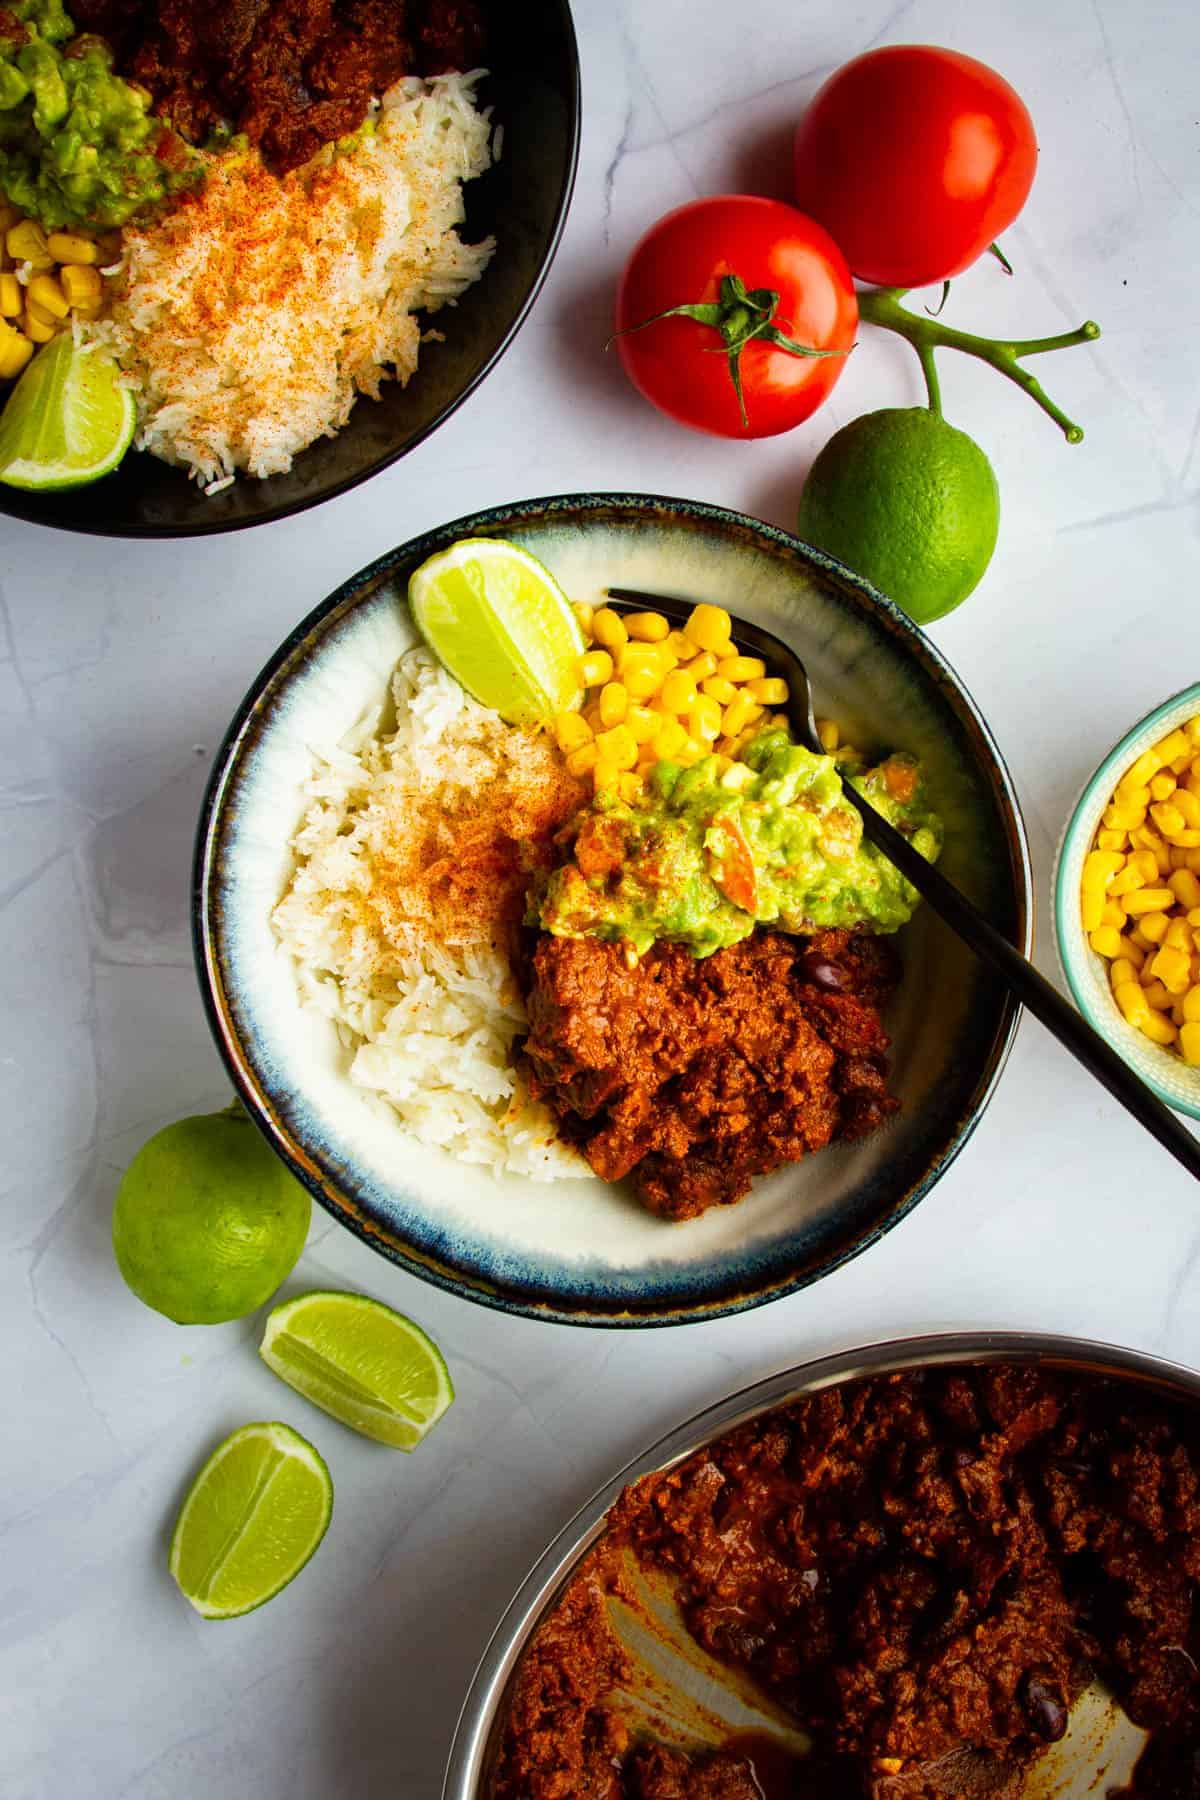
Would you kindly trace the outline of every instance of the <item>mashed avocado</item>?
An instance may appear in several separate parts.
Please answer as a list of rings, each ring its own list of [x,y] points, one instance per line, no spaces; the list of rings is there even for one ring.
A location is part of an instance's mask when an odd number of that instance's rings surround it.
[[[77,226],[111,229],[196,178],[199,166],[178,136],[149,114],[150,96],[112,73],[112,53],[101,38],[74,34],[74,26],[58,0],[0,0],[0,194],[49,229]]]
[[[659,939],[685,944],[701,958],[748,936],[759,923],[794,932],[862,925],[877,933],[893,933],[911,917],[920,896],[862,836],[860,816],[847,801],[833,757],[812,755],[781,730],[769,730],[750,743],[743,764],[727,769],[713,756],[687,768],[665,761],[654,766],[643,798],[632,805],[602,794],[580,815],[572,859],[553,874],[533,909],[533,921],[557,936],[594,936],[627,943],[641,954]],[[895,755],[864,775],[847,778],[931,862],[941,847],[941,823],[923,800],[920,772],[913,759]]]

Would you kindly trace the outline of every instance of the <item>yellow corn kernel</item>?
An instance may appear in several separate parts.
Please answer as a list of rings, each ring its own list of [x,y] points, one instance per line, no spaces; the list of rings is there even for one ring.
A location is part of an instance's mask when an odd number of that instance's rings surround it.
[[[601,686],[612,678],[614,667],[612,657],[605,650],[592,650],[580,657],[577,667],[577,676],[581,686],[588,688]]]
[[[1180,870],[1186,870],[1188,866],[1187,858],[1189,853],[1186,849],[1175,846],[1169,846],[1170,874]]]
[[[721,734],[723,719],[722,710],[718,702],[707,696],[699,696],[688,710],[687,723],[690,736],[695,740],[711,746]]]
[[[1160,768],[1171,763],[1178,757],[1189,751],[1189,740],[1184,730],[1177,728],[1153,746],[1153,750],[1159,761]]]
[[[575,602],[574,607],[575,616],[586,639],[590,639],[594,636],[593,627],[595,608],[588,602]],[[63,270],[64,288],[66,284],[65,278],[67,271]],[[90,296],[79,295],[82,300]]]
[[[1175,791],[1177,784],[1174,774],[1164,771],[1152,776],[1149,786],[1149,798],[1156,802],[1166,801]],[[1133,799],[1132,792],[1127,798]],[[1149,803],[1143,800],[1143,804]]]
[[[59,281],[51,274],[35,274],[30,281],[27,290],[27,301],[41,308],[54,319],[60,320],[66,317],[70,309],[69,301]]]
[[[1125,773],[1121,781],[1135,785],[1148,784],[1155,774],[1161,769],[1162,763],[1156,751],[1152,748],[1141,754]]]
[[[578,711],[567,710],[556,714],[554,721],[555,740],[561,752],[568,754],[591,740],[593,734],[591,726]]]
[[[624,622],[628,636],[631,640],[647,643],[663,643],[669,637],[671,629],[669,621],[661,614],[649,611],[644,611],[625,615]]]
[[[1123,957],[1118,957],[1111,962],[1108,972],[1110,983],[1113,988],[1128,982],[1136,982],[1138,978],[1138,970],[1133,963]]]
[[[1145,808],[1121,805],[1114,801],[1102,813],[1103,826],[1108,829],[1125,830],[1131,832],[1143,825],[1146,815]]]
[[[597,794],[606,793],[613,794],[617,792],[622,771],[614,764],[599,757],[592,772],[594,789]]]
[[[1127,983],[1114,990],[1114,999],[1128,1023],[1140,1027],[1150,1016],[1151,1010],[1145,998],[1142,988],[1136,983]]]
[[[603,607],[596,610],[592,619],[592,636],[595,643],[605,649],[611,651],[619,650],[627,642],[628,634],[621,616],[613,608]]]
[[[15,379],[28,363],[34,353],[34,346],[31,340],[13,327],[0,320],[0,379],[7,380]]]
[[[1084,859],[1083,876],[1085,881],[1090,877],[1098,877],[1106,881],[1125,867],[1126,857],[1119,852],[1091,850]]]
[[[726,707],[722,715],[721,728],[724,735],[728,737],[737,737],[751,721],[756,703],[748,693],[740,693],[735,700]]]
[[[1084,932],[1088,934],[1102,926],[1105,902],[1105,894],[1102,881],[1095,878],[1089,879],[1085,877],[1081,889],[1081,915]]]
[[[714,675],[702,681],[701,686],[702,693],[723,707],[728,705],[737,697],[738,691],[734,684],[722,677]]]
[[[1133,869],[1140,876],[1143,885],[1156,883],[1159,873],[1159,865],[1155,852],[1146,848],[1141,848],[1130,851],[1123,874]]]
[[[1188,1021],[1179,1028],[1179,1049],[1185,1063],[1191,1066],[1200,1066],[1200,1022]]]
[[[1195,849],[1200,848],[1200,828],[1184,828],[1173,833],[1171,842],[1174,847],[1182,849]]]
[[[1180,810],[1170,800],[1150,805],[1149,809],[1151,817],[1161,833],[1168,839],[1174,838],[1176,834],[1186,829],[1186,823]]]
[[[732,631],[732,620],[728,612],[711,604],[701,603],[694,608],[688,618],[685,627],[686,635],[702,650],[715,651],[730,639]]]
[[[27,302],[21,325],[26,337],[36,344],[42,344],[50,342],[56,334],[57,328],[55,323],[45,323],[42,317],[36,316]]]
[[[1119,900],[1109,897],[1104,903],[1101,919],[1101,925],[1113,926],[1119,931],[1124,929],[1127,915]]]
[[[686,663],[697,655],[697,647],[681,628],[672,628],[664,640],[665,647],[672,653],[678,662]]]
[[[1200,1023],[1200,985],[1191,985],[1181,1000],[1181,1008],[1185,1021],[1191,1023]]]
[[[1126,896],[1126,909],[1129,914],[1138,916],[1165,911],[1174,904],[1175,896],[1168,887],[1144,887]]]
[[[23,295],[21,285],[14,273],[0,273],[0,317],[9,318],[19,318],[22,309]]]
[[[1089,934],[1089,944],[1098,954],[1110,958],[1116,958],[1120,950],[1120,932],[1112,926],[1101,925]]]
[[[1182,951],[1190,956],[1193,949],[1193,930],[1182,917],[1169,918],[1167,929],[1163,939],[1164,945]]]
[[[624,721],[633,734],[639,745],[648,745],[660,730],[662,723],[661,717],[646,707],[630,704]]]
[[[1142,932],[1150,946],[1156,948],[1162,941],[1165,936],[1168,922],[1166,914],[1162,912],[1155,912],[1143,916],[1139,921]]]
[[[1143,825],[1130,830],[1130,843],[1136,848],[1147,848],[1155,854],[1160,872],[1164,875],[1169,872],[1169,853],[1167,844],[1150,825]]]
[[[1124,830],[1112,830],[1103,828],[1097,832],[1096,844],[1099,849],[1106,850],[1124,851],[1128,844],[1128,832]]]
[[[655,669],[637,666],[621,671],[621,678],[630,700],[639,704],[650,700],[656,695],[661,685],[662,677],[661,673]]]
[[[674,759],[688,741],[688,734],[684,725],[675,716],[659,721],[659,730],[651,745],[658,759]]]
[[[838,725],[835,721],[826,719],[816,719],[818,738],[824,751],[828,754],[832,754],[838,748],[840,741],[840,730]],[[1105,846],[1111,849],[1118,846]]]
[[[1186,723],[1183,729],[1190,743],[1194,745],[1200,744],[1200,715],[1197,715]]]
[[[643,792],[643,784],[642,777],[635,771],[622,771],[618,777],[617,790],[619,797],[624,801],[630,804],[636,804]]]
[[[663,682],[659,697],[665,712],[680,715],[687,713],[697,700],[696,682],[687,669],[675,669],[669,673]]]
[[[92,239],[80,233],[61,231],[52,231],[47,236],[47,246],[51,255],[60,263],[78,265],[93,265],[101,260],[101,249]]]
[[[747,682],[747,689],[755,700],[765,705],[783,705],[788,701],[789,691],[786,681],[777,677],[764,677]]]
[[[1200,799],[1186,788],[1182,787],[1175,790],[1172,801],[1177,810],[1183,815],[1185,827],[1193,829],[1200,827]]]
[[[595,768],[598,758],[598,753],[594,739],[583,744],[567,756],[567,768],[573,776],[582,777]]]
[[[1148,1006],[1157,1011],[1171,1011],[1174,1004],[1174,998],[1164,984],[1156,978],[1141,982]]]
[[[1147,946],[1140,946],[1131,934],[1126,933],[1121,936],[1121,957],[1131,962],[1135,967],[1140,969],[1144,961]]]
[[[1167,883],[1180,905],[1189,911],[1200,907],[1200,882],[1195,873],[1185,868],[1176,869],[1169,877]],[[1189,923],[1200,923],[1200,916],[1195,921],[1189,918]]]
[[[98,301],[93,303],[80,303],[73,306],[72,310],[74,318],[81,321],[91,321],[99,318],[103,309],[102,303]]]
[[[605,684],[599,695],[599,711],[601,722],[605,728],[611,728],[620,724],[625,720],[628,710],[628,696],[624,685],[616,680]]]
[[[1149,806],[1152,798],[1166,797],[1153,794],[1152,786],[1132,783],[1127,778],[1118,784],[1113,797],[1114,801],[1123,807],[1144,809]]]
[[[40,226],[33,220],[21,219],[5,232],[5,247],[14,261],[29,263],[35,271],[48,270],[54,266],[54,259],[48,250],[46,237]]]
[[[1113,877],[1107,885],[1106,893],[1115,897],[1123,897],[1147,885],[1147,880],[1142,870],[1135,866],[1131,858],[1126,868]],[[1156,864],[1149,885],[1155,885],[1160,880]]]
[[[717,657],[711,652],[705,651],[690,659],[684,665],[698,685],[707,679],[714,678],[717,665]]]
[[[1142,1033],[1155,1042],[1165,1047],[1174,1043],[1178,1035],[1177,1029],[1172,1021],[1163,1016],[1161,1012],[1151,1011],[1151,1015],[1138,1026]]]
[[[626,725],[618,724],[609,729],[598,733],[595,739],[599,760],[610,763],[618,770],[630,770],[636,765],[638,753],[638,742]]]
[[[1190,986],[1191,960],[1189,955],[1164,943],[1152,959],[1151,968],[1153,976],[1162,982],[1172,996],[1181,997]]]
[[[762,659],[738,654],[721,660],[718,664],[716,672],[731,682],[742,684],[765,677],[766,673],[766,665]]]
[[[62,323],[61,318],[31,298],[26,289],[25,308],[26,314],[43,326],[48,326],[57,331]]]

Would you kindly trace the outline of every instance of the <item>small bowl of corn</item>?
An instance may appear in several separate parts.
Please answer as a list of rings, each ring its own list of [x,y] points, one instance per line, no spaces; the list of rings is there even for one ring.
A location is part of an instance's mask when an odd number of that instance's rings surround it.
[[[1061,967],[1080,1011],[1169,1106],[1200,1119],[1200,686],[1198,682],[1155,709],[1130,730],[1105,758],[1084,789],[1063,835],[1054,876],[1056,934]]]

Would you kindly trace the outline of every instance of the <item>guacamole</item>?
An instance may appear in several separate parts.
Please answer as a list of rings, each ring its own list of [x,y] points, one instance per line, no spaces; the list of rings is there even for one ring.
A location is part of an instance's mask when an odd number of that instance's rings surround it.
[[[579,817],[572,858],[555,872],[532,902],[531,921],[554,935],[619,940],[641,954],[659,939],[686,945],[700,958],[745,938],[760,924],[788,931],[863,926],[876,933],[893,933],[910,918],[919,900],[918,892],[862,836],[861,818],[844,796],[841,776],[832,756],[818,756],[791,742],[786,731],[772,728],[750,743],[741,763],[728,768],[711,756],[688,768],[666,761],[654,765],[643,798],[631,804],[600,793]],[[941,824],[924,799],[919,768],[911,758],[893,755],[873,770],[846,778],[932,862],[940,852]]]
[[[102,38],[76,35],[60,0],[0,0],[0,195],[51,230],[67,227],[112,228],[196,178],[200,166],[182,139],[149,113],[150,95],[112,73],[112,53]]]

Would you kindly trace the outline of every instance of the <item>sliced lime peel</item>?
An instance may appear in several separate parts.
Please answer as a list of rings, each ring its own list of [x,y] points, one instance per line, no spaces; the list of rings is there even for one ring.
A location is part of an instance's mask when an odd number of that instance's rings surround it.
[[[454,1388],[443,1356],[428,1335],[414,1322],[366,1296],[334,1291],[318,1291],[278,1305],[269,1315],[259,1351],[265,1363],[288,1385],[345,1425],[389,1447],[410,1451],[423,1440],[454,1400]]]
[[[119,367],[113,357],[99,346],[77,346],[70,333],[63,332],[33,358],[14,388],[0,416],[0,483],[29,491],[63,490],[96,481],[116,468],[130,446],[136,425],[136,407],[132,393],[121,384]]]
[[[549,722],[556,713],[580,704],[577,664],[586,646],[574,609],[549,570],[525,549],[501,539],[462,539],[424,562],[410,578],[408,594],[415,623],[443,665],[478,702],[498,712],[509,724],[526,725]]]
[[[268,1602],[300,1572],[320,1544],[332,1516],[333,1487],[327,1466],[312,1445],[284,1423],[272,1422],[246,1425],[221,1443],[198,1474],[184,1502],[171,1541],[168,1567],[185,1598],[203,1618],[224,1619],[241,1616]]]

